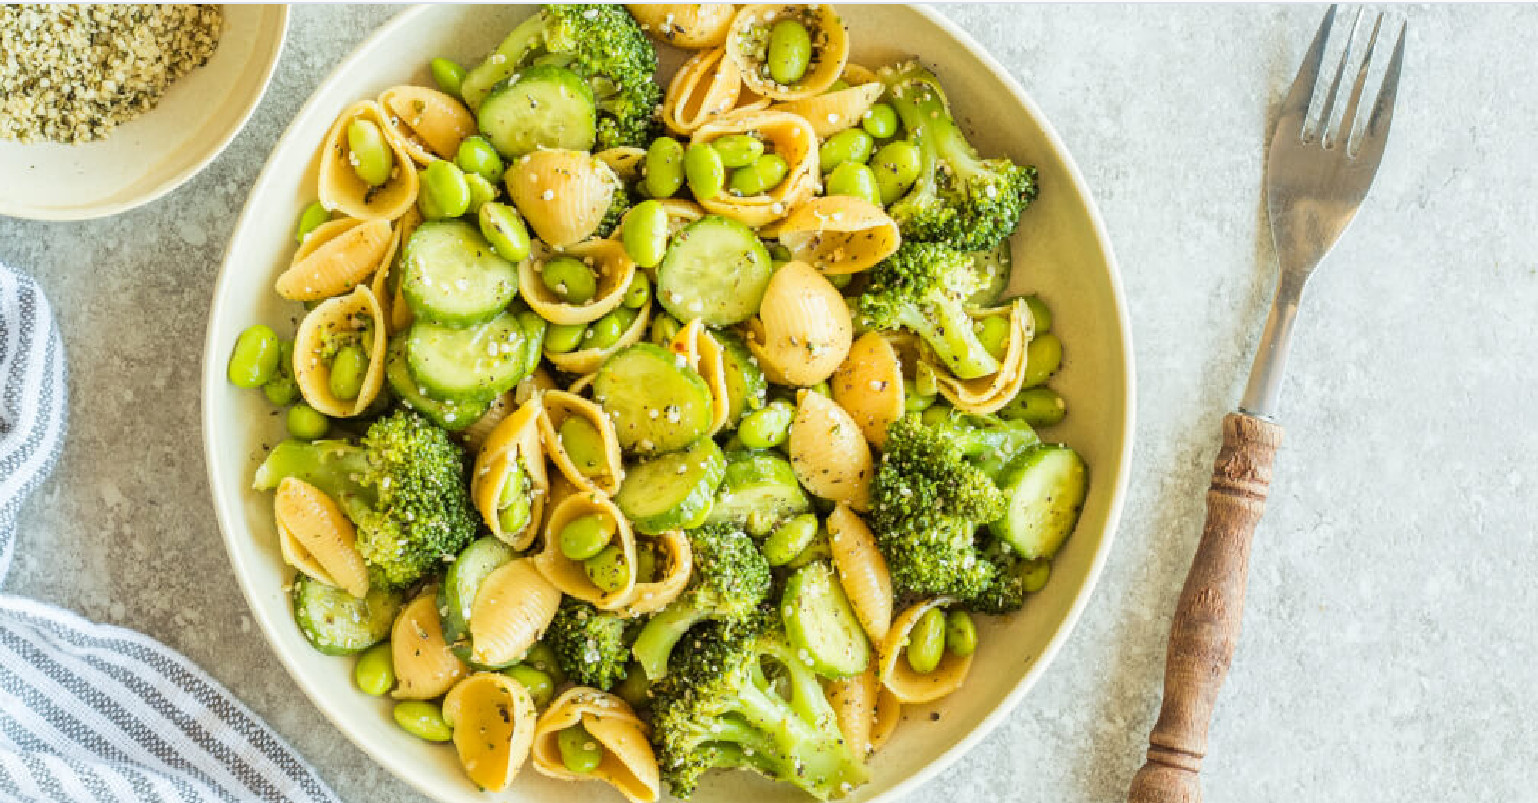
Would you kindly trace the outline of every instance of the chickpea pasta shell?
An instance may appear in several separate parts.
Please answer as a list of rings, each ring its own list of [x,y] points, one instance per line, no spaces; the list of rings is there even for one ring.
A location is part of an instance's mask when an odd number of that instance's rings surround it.
[[[385,114],[386,134],[419,165],[425,166],[438,159],[453,160],[462,140],[477,133],[476,119],[457,99],[440,91],[421,86],[401,85],[385,90],[377,100]]]
[[[624,477],[624,470],[619,442],[612,421],[599,406],[584,397],[568,391],[550,390],[542,394],[541,410],[538,421],[545,452],[558,469],[574,486],[583,491],[597,491],[611,497],[617,493]],[[596,475],[590,476],[581,471],[564,446],[559,430],[564,421],[572,417],[581,418],[593,426],[601,439],[604,464]]]
[[[519,264],[519,293],[532,310],[550,323],[561,325],[589,324],[620,307],[637,269],[621,243],[612,239],[596,239],[569,247],[559,254],[550,254],[551,258],[562,255],[578,258],[593,270],[598,284],[593,298],[582,304],[572,304],[564,301],[545,285],[541,272],[545,260],[537,261],[532,257]],[[551,359],[562,371],[574,371]]]
[[[843,73],[849,54],[848,30],[832,5],[755,4],[742,7],[733,20],[726,41],[727,53],[741,71],[743,82],[755,93],[777,101],[793,101],[818,95],[830,89]],[[785,17],[796,19],[806,26],[811,36],[813,51],[810,69],[792,86],[779,85],[768,76],[766,66],[749,48],[756,28],[766,28],[774,22]]]
[[[784,179],[768,193],[751,196],[734,196],[725,190],[712,197],[697,199],[698,203],[709,212],[733,218],[751,227],[760,227],[781,219],[794,207],[810,199],[820,188],[820,165],[817,134],[807,119],[785,112],[740,110],[702,125],[693,132],[691,143],[709,143],[727,135],[759,133],[789,167]]]
[[[534,559],[540,571],[550,583],[564,593],[607,611],[619,611],[632,601],[635,592],[637,559],[635,535],[627,519],[609,498],[599,493],[579,491],[563,498],[550,509],[544,527],[544,547]],[[585,515],[597,515],[610,521],[615,527],[613,543],[618,544],[627,573],[626,582],[618,589],[606,591],[595,585],[586,573],[582,562],[573,560],[561,552],[559,535],[566,525]]]
[[[347,293],[386,266],[394,251],[392,226],[389,220],[361,220],[354,218],[341,218],[324,223],[308,234],[295,252],[289,266],[275,282],[275,291],[285,299],[299,301],[318,301]]]
[[[461,766],[469,778],[485,791],[502,791],[512,782],[527,759],[533,740],[538,715],[530,692],[519,682],[499,673],[481,672],[460,681],[445,697],[442,709],[445,722],[454,728],[454,742]]]
[[[393,667],[398,681],[392,696],[401,700],[429,700],[444,695],[460,680],[469,674],[469,668],[455,654],[445,640],[437,603],[437,586],[429,586],[400,610],[392,628],[390,643]]]
[[[358,285],[351,294],[328,299],[309,312],[300,323],[294,344],[294,378],[305,401],[316,410],[331,417],[344,418],[360,415],[367,410],[381,391],[384,381],[388,330],[383,311],[368,286]],[[368,342],[361,344],[370,360],[360,389],[354,400],[337,399],[330,388],[331,366],[323,357],[328,351],[328,335],[340,330],[366,337]],[[360,329],[356,323],[361,319],[367,324]]]
[[[517,550],[527,549],[537,536],[550,485],[539,427],[539,418],[542,412],[541,398],[536,395],[504,418],[487,434],[477,453],[471,474],[471,496],[477,510],[493,535]],[[499,515],[503,487],[515,470],[521,470],[529,482],[530,521],[524,529],[516,533],[503,532]]]
[[[351,105],[339,115],[328,133],[321,150],[317,192],[319,200],[325,208],[362,220],[393,220],[405,214],[416,202],[419,190],[419,180],[410,154],[395,140],[385,133],[390,129],[385,114],[377,102],[365,100]],[[347,142],[347,128],[355,120],[366,120],[378,126],[392,155],[394,168],[389,179],[379,187],[371,187],[358,176],[350,160],[351,151]]]
[[[946,649],[938,666],[929,673],[917,673],[908,663],[905,652],[911,631],[923,614],[932,609],[943,608],[957,601],[947,597],[938,597],[914,604],[897,617],[883,642],[878,647],[878,676],[883,684],[899,702],[907,704],[932,702],[948,695],[958,689],[966,679],[975,653],[962,657]]]
[[[661,793],[660,772],[648,738],[648,727],[621,698],[595,689],[578,686],[567,691],[553,701],[537,723],[531,752],[534,769],[545,775],[562,780],[600,780],[610,784],[632,803],[656,803]],[[603,747],[603,757],[598,766],[588,773],[576,773],[566,768],[557,745],[560,731],[579,724]]]

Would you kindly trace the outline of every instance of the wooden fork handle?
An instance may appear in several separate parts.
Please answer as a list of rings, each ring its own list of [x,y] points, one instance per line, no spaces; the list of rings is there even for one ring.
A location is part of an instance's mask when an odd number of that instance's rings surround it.
[[[1222,447],[1217,457],[1207,498],[1208,512],[1204,530],[1178,602],[1171,629],[1166,662],[1163,699],[1160,714],[1150,736],[1146,762],[1134,777],[1129,795],[1129,803],[1196,803],[1201,800],[1198,772],[1207,749],[1208,730],[1217,695],[1229,669],[1240,629],[1252,536],[1265,508],[1275,454],[1284,433],[1281,427],[1250,415],[1235,413],[1224,417]]]

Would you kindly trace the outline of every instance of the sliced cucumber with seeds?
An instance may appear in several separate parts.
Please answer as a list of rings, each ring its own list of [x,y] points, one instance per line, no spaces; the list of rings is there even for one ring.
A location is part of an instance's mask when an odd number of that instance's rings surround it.
[[[838,580],[826,561],[817,561],[801,567],[787,581],[780,607],[789,641],[803,654],[813,671],[828,677],[847,677],[865,671],[871,656],[870,644]]]
[[[654,344],[638,343],[616,352],[602,364],[593,382],[594,397],[614,422],[620,446],[628,450],[643,453],[661,453],[686,448],[707,433],[712,419],[712,398],[705,380],[686,364],[682,357]]]
[[[674,235],[665,257],[657,270],[656,298],[668,312],[681,321],[700,319],[713,327],[740,323],[758,311],[765,289],[773,273],[773,264],[767,249],[752,229],[737,221],[717,215],[708,215],[690,224]]]
[[[726,469],[718,497],[708,518],[709,523],[733,523],[744,527],[754,534],[768,533],[775,524],[785,519],[811,510],[811,500],[799,485],[789,461],[771,451],[734,453]]]
[[[503,157],[516,158],[541,148],[590,151],[595,143],[597,130],[597,115],[594,94],[590,86],[571,70],[556,66],[536,66],[525,69],[494,88],[481,103],[477,113],[478,129]]]
[[[408,240],[402,255],[401,292],[416,317],[455,326],[466,326],[485,322],[495,317],[516,297],[518,289],[517,266],[498,255],[475,226],[459,220],[443,220],[422,223]]]
[[[532,366],[527,365],[526,332],[515,315],[504,311],[490,322],[467,328],[456,328],[425,321],[416,321],[405,335],[407,363],[411,377],[432,397],[459,402],[486,401],[512,387],[526,375]]]
[[[768,382],[763,372],[739,335],[730,330],[719,330],[712,334],[722,344],[727,393],[729,404],[727,426],[734,427],[746,413],[762,408],[766,401]]]
[[[495,537],[487,536],[473,542],[463,550],[449,567],[439,591],[437,604],[442,616],[444,638],[456,655],[468,662],[471,654],[470,617],[476,595],[485,579],[494,570],[517,556],[513,549]],[[502,667],[474,666],[478,669],[498,669]]]
[[[1009,501],[1006,516],[989,524],[989,529],[1027,559],[1051,558],[1076,526],[1087,492],[1087,468],[1081,457],[1070,448],[1060,445],[1039,445],[1024,453],[1002,473],[999,484]]]
[[[710,438],[702,438],[687,449],[663,454],[643,462],[627,471],[621,487],[614,501],[642,534],[657,534],[677,529],[691,529],[704,523],[726,471],[727,461],[721,449]]]
[[[405,353],[405,337],[401,335],[391,339],[386,364],[386,378],[395,396],[407,407],[421,413],[440,427],[450,431],[459,431],[466,428],[485,413],[490,403],[481,399],[464,402],[443,401],[429,397],[411,376]]]
[[[300,631],[316,650],[327,655],[351,655],[362,651],[386,639],[403,601],[400,593],[378,586],[372,588],[361,600],[344,591],[301,574],[296,576],[293,588],[294,615]]]

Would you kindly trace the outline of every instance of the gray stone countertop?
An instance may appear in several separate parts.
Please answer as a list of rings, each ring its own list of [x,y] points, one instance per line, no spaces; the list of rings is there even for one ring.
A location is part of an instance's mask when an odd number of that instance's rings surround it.
[[[1534,511],[1538,495],[1538,236],[1533,132],[1538,130],[1538,65],[1530,43],[1538,8],[1505,6],[1399,8],[1411,25],[1404,83],[1387,157],[1368,205],[1309,290],[1283,400],[1287,439],[1278,458],[1271,508],[1255,539],[1245,630],[1213,724],[1204,784],[1210,800],[1484,800],[1526,800],[1538,741],[1538,639],[1528,618],[1538,611]],[[912,801],[974,800],[1118,801],[1139,764],[1157,705],[1168,621],[1198,535],[1221,416],[1237,401],[1268,299],[1272,259],[1262,205],[1262,141],[1321,12],[1317,6],[1042,6],[945,8],[1013,72],[1050,117],[1078,160],[1106,218],[1123,269],[1137,349],[1139,423],[1129,499],[1109,565],[1079,627],[1041,681],[997,733],[913,797]],[[63,225],[0,219],[0,260],[36,275],[58,309],[71,366],[71,429],[61,465],[25,509],[10,590],[162,638],[211,672],[295,744],[347,800],[393,803],[422,799],[354,748],[301,695],[253,625],[226,558],[209,500],[199,434],[198,363],[216,268],[247,191],[294,112],[335,63],[396,8],[296,6],[277,76],[250,124],[216,163],[169,197],[113,219]]]

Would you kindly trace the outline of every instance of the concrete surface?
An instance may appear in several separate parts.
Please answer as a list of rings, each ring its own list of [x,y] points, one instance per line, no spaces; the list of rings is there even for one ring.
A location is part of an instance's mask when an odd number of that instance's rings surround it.
[[[1531,797],[1529,757],[1538,752],[1537,644],[1529,618],[1538,607],[1533,503],[1538,496],[1538,288],[1533,131],[1538,130],[1538,60],[1531,57],[1535,7],[1402,7],[1411,27],[1401,104],[1384,167],[1366,210],[1309,291],[1283,404],[1288,439],[1279,457],[1272,507],[1255,544],[1246,629],[1213,726],[1205,780],[1209,800],[1467,800],[1517,800]],[[1015,72],[1061,131],[1094,188],[1118,249],[1131,302],[1140,375],[1139,432],[1131,495],[1116,548],[1092,605],[1058,660],[1002,730],[910,800],[1117,801],[1138,764],[1156,708],[1168,619],[1195,542],[1221,415],[1238,399],[1269,290],[1270,250],[1261,207],[1262,139],[1321,12],[1316,6],[949,7],[946,11]],[[227,684],[302,750],[347,800],[400,803],[421,798],[358,752],[302,698],[253,627],[216,532],[199,445],[197,368],[215,269],[246,192],[286,123],[332,65],[395,9],[300,6],[276,81],[249,126],[213,166],[170,197],[114,219],[70,225],[0,220],[0,259],[35,273],[60,311],[72,370],[72,433],[60,468],[26,509],[10,591],[62,604],[92,617],[141,629],[180,649]]]

